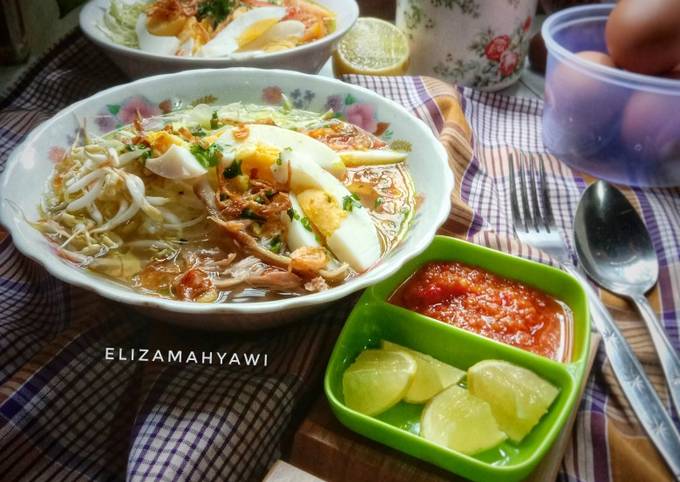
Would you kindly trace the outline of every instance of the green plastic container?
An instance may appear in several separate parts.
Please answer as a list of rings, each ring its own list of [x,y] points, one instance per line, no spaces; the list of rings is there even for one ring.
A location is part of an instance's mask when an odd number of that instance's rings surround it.
[[[325,374],[325,393],[336,416],[347,427],[369,438],[478,482],[513,482],[526,478],[547,453],[562,430],[571,412],[575,409],[584,375],[590,339],[590,321],[585,293],[579,283],[571,276],[557,269],[449,237],[438,236],[425,252],[405,265],[396,275],[366,290],[348,319],[337,341]],[[430,442],[418,436],[420,415],[423,406],[403,402],[377,417],[366,416],[345,406],[342,390],[342,376],[345,370],[364,349],[377,346],[382,338],[427,354],[461,369],[466,369],[477,362],[488,359],[502,359],[530,369],[559,388],[560,392],[548,412],[519,445],[507,441],[495,448],[474,456],[468,456]],[[385,301],[404,281],[424,264],[431,261],[458,261],[477,266],[495,274],[520,281],[550,294],[568,305],[573,313],[572,356],[568,363],[560,363],[508,345],[500,343],[391,304]]]

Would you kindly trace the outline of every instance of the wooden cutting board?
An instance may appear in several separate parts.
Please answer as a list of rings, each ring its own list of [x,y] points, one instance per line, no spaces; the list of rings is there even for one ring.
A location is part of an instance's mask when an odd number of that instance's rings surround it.
[[[368,439],[353,432],[341,425],[332,413],[323,394],[316,402],[295,434],[289,462],[293,465],[328,482],[416,482],[463,481],[463,479],[432,465]],[[526,482],[550,482],[556,479],[564,452],[569,442],[577,410],[574,410],[561,434],[548,454]],[[590,373],[595,353],[600,340],[599,335],[593,334],[586,372]],[[581,386],[581,396],[586,385]]]

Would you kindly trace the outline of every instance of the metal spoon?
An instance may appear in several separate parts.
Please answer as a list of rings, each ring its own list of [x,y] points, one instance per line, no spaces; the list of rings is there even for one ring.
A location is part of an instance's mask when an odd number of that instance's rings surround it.
[[[587,274],[599,285],[616,294],[629,298],[638,308],[646,324],[659,357],[676,411],[680,412],[680,359],[644,295],[656,284],[659,270],[657,258],[648,232],[644,224],[633,207],[619,190],[604,181],[597,181],[588,187],[583,194],[576,213],[574,229],[576,248],[580,263]]]

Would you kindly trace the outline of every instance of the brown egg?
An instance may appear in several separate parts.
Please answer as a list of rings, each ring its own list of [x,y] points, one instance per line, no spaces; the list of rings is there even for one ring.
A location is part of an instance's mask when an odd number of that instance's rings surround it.
[[[606,25],[606,41],[608,50],[616,65],[630,71],[644,74],[659,75],[669,71],[680,62],[680,0],[621,0],[611,12]]]
[[[593,98],[598,98],[607,92],[608,86],[600,80],[595,78],[591,75],[583,73],[580,69],[573,68],[567,63],[562,63],[558,67],[552,74],[558,79],[557,84],[562,85],[570,97],[574,97],[567,100],[569,104],[584,102],[590,105]],[[616,68],[612,59],[605,53],[594,51],[583,51],[575,54],[577,56],[589,62],[599,64],[608,67]]]
[[[537,32],[532,38],[529,45],[528,57],[529,59],[531,69],[539,73],[545,73],[547,58],[547,51],[541,32]]]
[[[562,152],[573,151],[585,154],[596,152],[611,140],[615,134],[611,126],[621,115],[628,92],[625,88],[608,84],[587,73],[580,66],[572,67],[568,62],[562,62],[550,72],[546,81],[545,100],[544,107],[548,115],[544,115],[544,119],[549,119],[548,126],[544,126],[544,131],[549,131],[555,136],[559,135],[559,139],[553,139],[553,147],[558,143]],[[594,51],[585,51],[575,54],[590,63],[595,63],[608,67],[615,67],[609,55]]]
[[[680,96],[663,95],[651,92],[637,92],[631,96],[623,113],[621,128],[621,141],[635,157],[643,161],[652,160],[667,163],[675,169],[680,169],[680,118],[677,114],[680,109]]]
[[[609,67],[616,68],[616,65],[612,57],[603,52],[595,51],[583,51],[575,54],[585,60]]]
[[[680,80],[680,64],[679,64],[670,72],[663,76],[669,78],[673,79]]]

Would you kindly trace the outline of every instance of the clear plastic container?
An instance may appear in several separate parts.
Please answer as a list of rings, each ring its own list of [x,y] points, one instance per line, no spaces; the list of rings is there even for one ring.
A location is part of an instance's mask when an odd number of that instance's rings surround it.
[[[607,52],[604,32],[607,18],[614,4],[575,7],[561,11],[549,17],[542,26],[542,33],[548,52],[543,120],[543,140],[550,152],[576,169],[611,182],[647,187],[680,186],[680,80],[637,74],[587,61],[574,54],[584,51]]]

